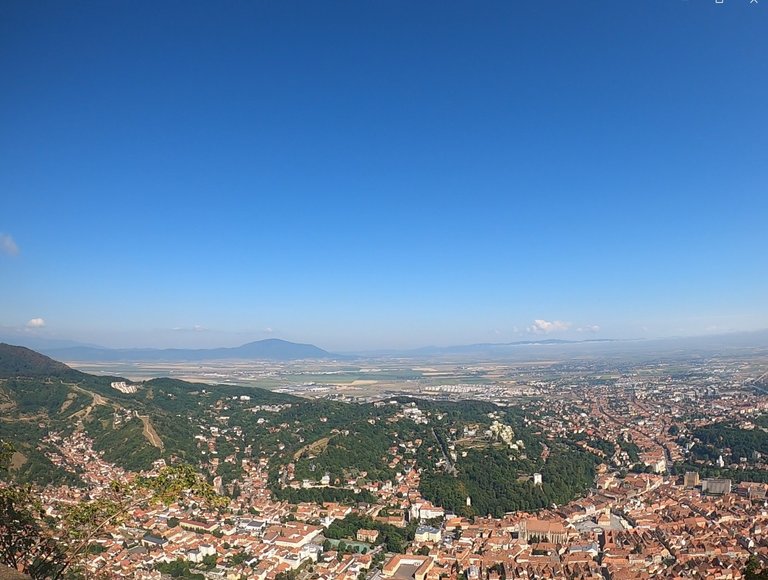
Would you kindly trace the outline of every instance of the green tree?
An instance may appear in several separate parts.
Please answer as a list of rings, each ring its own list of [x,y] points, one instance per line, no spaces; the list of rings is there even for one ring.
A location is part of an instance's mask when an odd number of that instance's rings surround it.
[[[750,556],[748,561],[744,570],[744,576],[745,580],[768,580],[768,569],[760,569],[758,559],[754,556]]]
[[[54,577],[63,569],[64,554],[59,543],[53,539],[51,532],[44,523],[44,510],[29,485],[14,485],[0,488],[0,562],[14,569],[18,569],[35,579]],[[14,449],[10,443],[0,440],[0,473],[8,469]]]
[[[42,524],[44,513],[42,506],[28,486],[0,488],[0,562],[15,569],[19,569],[33,578],[42,578],[57,577],[64,566],[64,554],[60,544],[53,538],[50,530]]]
[[[213,507],[227,501],[216,495],[213,489],[191,466],[182,465],[163,468],[156,477],[139,477],[133,483],[112,482],[109,491],[96,500],[81,502],[69,508],[61,521],[49,522],[41,504],[30,486],[14,485],[0,488],[0,562],[20,570],[34,578],[49,578],[56,580],[73,571],[77,572],[95,540],[111,526],[121,523],[133,509],[137,507],[171,503],[190,493]],[[0,440],[0,469],[6,470],[14,448]],[[87,579],[87,570],[82,569],[82,573]]]
[[[63,523],[70,541],[63,567],[57,578],[69,567],[76,565],[89,544],[109,527],[125,520],[129,512],[138,507],[173,503],[189,492],[213,507],[221,505],[227,500],[217,495],[211,486],[190,465],[166,466],[155,477],[139,477],[132,483],[112,482],[109,493],[98,499],[90,502],[77,504],[68,510]]]
[[[189,562],[181,559],[178,559],[171,562],[157,564],[156,569],[162,573],[170,576],[174,578],[182,578],[192,580],[204,580],[205,577],[201,574],[191,572]]]
[[[6,471],[10,466],[11,459],[15,450],[13,446],[8,442],[0,440],[0,471]]]
[[[678,426],[673,424],[669,427],[668,432],[669,434],[673,436],[677,436],[679,433],[679,428]]]
[[[213,569],[217,563],[217,559],[216,555],[212,554],[211,555],[207,555],[203,558],[202,563],[204,568],[209,569]]]

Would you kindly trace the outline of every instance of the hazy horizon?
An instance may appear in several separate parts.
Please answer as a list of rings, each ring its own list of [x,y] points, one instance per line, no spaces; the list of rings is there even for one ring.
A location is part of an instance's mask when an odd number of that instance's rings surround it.
[[[556,338],[549,336],[530,336],[508,341],[460,342],[421,344],[400,346],[392,345],[374,348],[340,348],[329,347],[322,342],[311,342],[299,339],[289,339],[277,336],[267,337],[296,344],[309,344],[320,348],[330,353],[339,355],[360,354],[399,353],[425,351],[425,356],[430,356],[429,349],[447,349],[455,347],[503,346],[509,344],[542,343],[564,341],[564,346],[584,344],[663,344],[667,343],[685,345],[702,340],[721,340],[726,347],[735,339],[742,346],[760,347],[768,344],[768,329],[758,329],[751,331],[741,331],[687,335],[621,338],[586,336],[569,339]],[[154,350],[175,349],[201,350],[223,348],[236,348],[254,342],[266,340],[265,338],[243,338],[235,342],[208,344],[201,342],[178,346],[168,346],[161,344],[132,344],[120,345],[85,342],[66,337],[31,332],[27,330],[0,328],[0,341],[27,347],[33,350],[52,351],[74,347],[85,347],[109,349],[139,350],[146,349]]]
[[[768,329],[768,269],[766,265],[768,198],[768,39],[766,6],[732,2],[559,3],[361,2],[207,4],[201,3],[34,3],[12,0],[0,6],[0,63],[5,81],[0,103],[0,331],[116,347],[218,347],[277,337],[337,352],[547,339],[650,338],[715,334]]]

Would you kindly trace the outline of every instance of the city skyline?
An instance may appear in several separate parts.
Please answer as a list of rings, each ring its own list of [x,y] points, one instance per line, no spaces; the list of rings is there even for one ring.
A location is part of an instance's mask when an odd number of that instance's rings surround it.
[[[8,82],[0,97],[0,331],[73,340],[111,347],[215,347],[275,337],[340,351],[513,341],[535,338],[648,338],[726,333],[768,328],[765,218],[768,213],[768,114],[762,105],[768,96],[764,5],[656,2],[633,6],[591,2],[568,5],[425,3],[258,3],[218,7],[202,4],[67,5],[9,2],[0,7],[0,65]]]

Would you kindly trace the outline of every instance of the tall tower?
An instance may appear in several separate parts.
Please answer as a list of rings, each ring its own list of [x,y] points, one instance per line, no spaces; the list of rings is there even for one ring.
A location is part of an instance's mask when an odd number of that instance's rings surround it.
[[[692,488],[696,487],[699,483],[699,476],[698,472],[692,471],[686,471],[684,477],[684,486],[687,488]]]

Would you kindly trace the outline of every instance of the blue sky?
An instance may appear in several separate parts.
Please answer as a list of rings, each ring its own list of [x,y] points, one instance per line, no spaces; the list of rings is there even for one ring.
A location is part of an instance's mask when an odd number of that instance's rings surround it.
[[[0,14],[0,327],[115,346],[213,346],[275,336],[338,350],[515,340],[542,335],[561,338],[687,335],[768,327],[768,2],[684,0],[547,2],[259,1],[245,2],[2,2]]]

